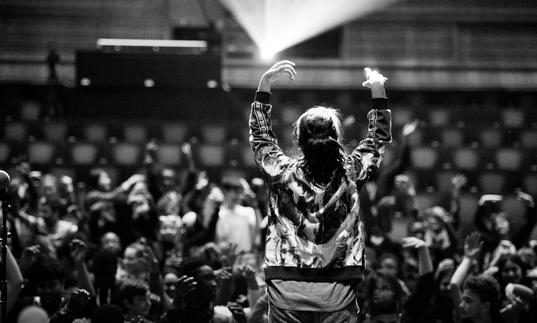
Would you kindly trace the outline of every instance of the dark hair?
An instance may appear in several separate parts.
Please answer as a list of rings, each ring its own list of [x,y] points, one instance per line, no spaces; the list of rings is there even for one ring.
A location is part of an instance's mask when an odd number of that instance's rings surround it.
[[[198,214],[202,211],[204,204],[211,192],[215,186],[214,184],[210,183],[200,190],[193,190],[185,193],[184,197],[184,201],[186,201],[187,209],[188,209]]]
[[[137,296],[142,296],[146,295],[149,290],[148,285],[144,281],[127,279],[122,284],[120,288],[119,295],[122,302],[125,301],[132,303],[133,298]]]
[[[365,282],[365,293],[364,298],[366,301],[366,312],[372,315],[400,313],[402,309],[403,297],[403,290],[397,278],[390,276],[381,270],[377,270],[374,274],[369,277]],[[394,294],[389,303],[380,305],[373,302],[374,294],[378,280],[385,280],[389,285]]]
[[[338,114],[335,109],[320,106],[316,106],[308,110],[300,116],[295,125],[295,138],[304,156],[302,163],[307,177],[315,183],[325,184],[329,182],[336,170],[343,172],[343,160],[344,162],[343,148],[340,142],[340,133],[341,123]]]
[[[100,289],[103,288],[112,288],[115,283],[115,277],[113,274],[117,271],[118,261],[117,257],[111,250],[101,249],[94,254],[93,261],[93,272],[95,276],[94,284],[96,288]]]
[[[498,282],[492,276],[486,275],[480,275],[471,278],[466,281],[464,288],[469,290],[476,294],[482,302],[488,302],[490,305],[490,309],[489,313],[491,318],[496,323],[499,316],[500,300],[500,286]]]
[[[503,269],[508,262],[512,262],[516,264],[520,267],[522,275],[521,279],[523,280],[524,278],[524,274],[527,269],[521,257],[517,254],[505,254],[501,255],[497,263],[498,271],[495,276],[496,280],[500,283],[500,285],[503,289],[507,284],[503,281],[501,272],[502,273]]]
[[[243,187],[240,182],[240,179],[237,177],[232,176],[228,176],[223,178],[221,184],[222,189],[226,191],[234,189],[238,189],[242,191]]]
[[[31,284],[37,284],[53,280],[63,281],[66,277],[65,273],[60,262],[56,259],[45,255],[40,255],[36,262],[32,263],[28,269],[25,276]]]
[[[180,275],[184,275],[194,277],[196,276],[198,270],[202,267],[206,265],[208,265],[208,263],[202,259],[194,258],[186,260],[180,265],[179,272]]]
[[[401,272],[401,258],[396,255],[396,254],[389,252],[383,252],[378,258],[379,267],[380,266],[382,266],[382,262],[387,259],[393,259],[395,262],[395,264],[398,276]]]
[[[114,305],[106,304],[107,305],[102,305],[97,308],[91,315],[91,323],[123,323],[124,321],[123,315],[120,308]]]

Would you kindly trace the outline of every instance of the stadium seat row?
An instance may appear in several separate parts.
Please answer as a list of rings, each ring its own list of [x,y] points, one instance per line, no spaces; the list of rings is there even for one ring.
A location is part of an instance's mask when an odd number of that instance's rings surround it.
[[[0,165],[11,164],[18,156],[25,155],[32,164],[40,165],[55,164],[69,164],[73,166],[80,166],[109,163],[121,166],[134,166],[142,164],[144,145],[128,142],[119,142],[112,144],[104,144],[100,145],[92,142],[75,142],[62,145],[53,142],[39,141],[31,142],[26,145],[14,144],[0,141]],[[228,165],[249,167],[254,166],[252,153],[249,146],[234,144],[204,144],[193,144],[193,152],[195,160],[205,167],[216,167]],[[181,166],[184,158],[179,144],[171,142],[160,143],[157,153],[158,162],[172,166]]]
[[[411,162],[414,168],[426,170],[429,169],[447,169],[454,168],[462,171],[483,170],[525,171],[537,171],[537,149],[529,150],[524,150],[510,147],[488,148],[482,148],[463,147],[453,148],[422,146],[417,147],[413,147],[411,151]]]
[[[233,124],[217,124],[211,123],[189,126],[182,123],[168,123],[164,122],[154,123],[148,122],[143,124],[139,122],[114,123],[96,122],[63,122],[59,121],[40,123],[33,123],[14,121],[3,124],[4,133],[0,133],[0,140],[20,142],[33,138],[39,140],[58,142],[66,141],[69,137],[79,140],[94,142],[105,142],[113,138],[118,138],[123,141],[135,143],[143,143],[153,138],[168,142],[183,142],[192,137],[198,137],[203,141],[209,143],[222,143],[229,139],[239,137],[243,139],[247,137],[247,126],[240,128]]]

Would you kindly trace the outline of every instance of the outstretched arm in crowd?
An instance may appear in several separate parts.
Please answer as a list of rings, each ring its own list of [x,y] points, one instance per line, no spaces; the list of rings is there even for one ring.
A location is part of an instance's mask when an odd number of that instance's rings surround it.
[[[263,291],[261,290],[257,281],[255,269],[248,265],[245,265],[242,269],[242,275],[245,277],[247,285],[247,292],[248,304],[252,309],[262,295]]]
[[[78,287],[84,289],[89,292],[92,296],[96,295],[87,267],[85,263],[85,259],[87,252],[88,247],[87,247],[86,243],[78,239],[74,239],[70,244],[70,253],[71,257],[75,264],[75,268],[77,272]]]
[[[185,195],[191,192],[195,189],[198,182],[198,177],[202,175],[199,173],[195,163],[192,151],[191,144],[189,143],[184,143],[181,147],[182,152],[187,161],[188,167],[188,172],[181,190],[181,194]]]
[[[480,240],[480,236],[477,232],[473,232],[466,237],[464,245],[464,255],[462,260],[451,278],[450,285],[457,288],[459,290],[463,283],[472,265],[472,262],[478,257],[481,247],[482,243]]]
[[[244,195],[244,201],[246,205],[250,207],[254,210],[255,214],[255,224],[250,226],[251,236],[253,240],[251,245],[256,246],[260,245],[260,230],[262,218],[263,218],[262,213],[259,207],[258,201],[256,195],[253,191],[248,183],[244,178],[240,178],[239,180],[243,189]]]
[[[403,127],[401,134],[401,151],[400,155],[392,159],[392,163],[385,165],[379,170],[379,174],[377,182],[378,187],[376,199],[377,201],[384,196],[389,195],[393,188],[396,175],[404,173],[410,165],[410,146],[408,142],[408,138],[417,128],[419,122],[418,120],[414,120],[406,123]]]
[[[127,180],[117,187],[111,191],[107,192],[97,191],[90,191],[86,196],[86,201],[89,206],[96,202],[102,200],[109,201],[113,201],[119,198],[123,198],[125,193],[127,193],[136,183],[140,182],[145,181],[145,176],[140,174],[135,174],[130,176]]]
[[[145,170],[146,182],[148,186],[148,189],[155,202],[161,197],[162,192],[160,192],[158,185],[158,176],[156,168],[157,153],[159,149],[157,142],[152,138],[145,146],[143,160],[143,165]]]
[[[403,239],[403,247],[407,248],[411,248],[417,251],[418,259],[418,263],[419,279],[415,290],[408,299],[405,304],[405,316],[409,322],[423,322],[426,314],[425,310],[429,305],[434,293],[434,277],[432,260],[427,247],[423,240],[413,237],[408,237]]]
[[[420,239],[413,237],[407,237],[403,239],[403,248],[412,248],[418,251],[418,266],[419,276],[421,277],[433,272],[434,270],[431,257],[427,247],[424,241]]]
[[[461,202],[460,201],[461,188],[465,186],[467,182],[467,178],[462,174],[456,174],[452,179],[452,186],[450,206],[451,224],[452,228],[455,230],[459,229]]]
[[[462,261],[456,269],[450,281],[450,285],[452,301],[454,305],[454,321],[460,322],[460,313],[458,310],[458,304],[460,304],[462,300],[461,288],[472,265],[479,255],[482,244],[480,236],[477,232],[473,232],[466,237],[464,245],[464,255]]]

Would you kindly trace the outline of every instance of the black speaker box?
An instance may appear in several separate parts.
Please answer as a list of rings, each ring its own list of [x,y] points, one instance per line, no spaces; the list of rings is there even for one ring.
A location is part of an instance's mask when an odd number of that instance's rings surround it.
[[[214,88],[220,86],[221,78],[221,60],[219,55],[189,55],[154,53],[105,53],[97,51],[76,51],[76,77],[78,86],[87,87],[123,87],[186,88],[198,89],[207,87]]]

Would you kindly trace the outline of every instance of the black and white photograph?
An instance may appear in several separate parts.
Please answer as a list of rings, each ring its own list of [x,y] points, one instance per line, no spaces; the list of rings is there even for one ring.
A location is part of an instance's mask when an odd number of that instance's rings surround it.
[[[537,0],[0,0],[0,323],[537,323],[537,41]]]

